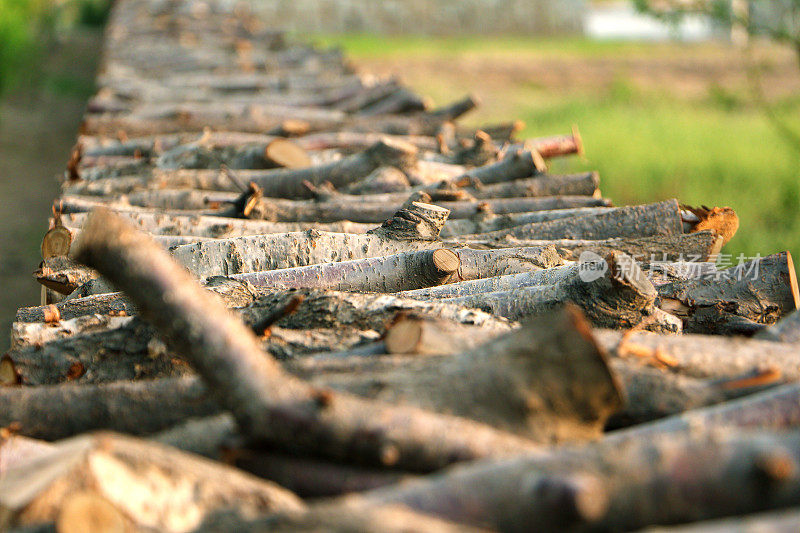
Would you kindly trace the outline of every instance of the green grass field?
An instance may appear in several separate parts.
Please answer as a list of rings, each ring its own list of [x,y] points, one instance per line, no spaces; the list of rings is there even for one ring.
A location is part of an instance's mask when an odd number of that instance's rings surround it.
[[[467,122],[477,124],[520,118],[526,122],[525,137],[568,132],[573,124],[579,125],[586,147],[586,158],[555,161],[553,172],[592,168],[600,171],[603,194],[619,204],[644,203],[674,197],[687,204],[724,205],[734,207],[741,219],[740,231],[723,252],[732,254],[763,255],[787,249],[800,258],[800,153],[785,142],[759,108],[753,104],[737,53],[723,46],[592,42],[581,40],[490,39],[394,38],[352,36],[322,38],[325,44],[339,43],[364,70],[396,71],[415,88],[440,103],[474,91],[483,98],[484,108]],[[796,90],[800,75],[791,53],[769,66],[765,82],[781,112],[800,132],[800,99]]]

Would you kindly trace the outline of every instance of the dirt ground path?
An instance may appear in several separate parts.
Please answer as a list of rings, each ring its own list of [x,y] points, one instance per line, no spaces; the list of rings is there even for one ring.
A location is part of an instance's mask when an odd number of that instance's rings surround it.
[[[41,260],[39,247],[52,201],[58,191],[56,176],[63,171],[71,148],[74,143],[86,100],[86,91],[95,76],[101,35],[98,31],[75,36],[48,55],[41,74],[46,80],[35,80],[35,90],[26,84],[0,103],[0,354],[8,348],[10,326],[18,306],[39,305],[40,287],[30,276]]]

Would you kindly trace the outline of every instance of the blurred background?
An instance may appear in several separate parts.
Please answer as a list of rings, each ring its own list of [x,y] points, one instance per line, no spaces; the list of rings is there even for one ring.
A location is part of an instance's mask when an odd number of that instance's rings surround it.
[[[438,104],[474,92],[484,105],[464,121],[476,125],[521,118],[526,124],[523,137],[567,133],[577,124],[586,144],[586,158],[555,164],[553,172],[599,169],[604,195],[619,204],[643,203],[674,197],[689,205],[732,206],[741,217],[740,231],[723,252],[751,256],[787,249],[800,255],[800,0],[633,0],[611,1],[563,0],[247,0],[277,27],[289,29],[296,38],[344,48],[359,69],[397,75]],[[50,204],[76,135],[83,107],[92,90],[109,0],[0,0],[0,303],[0,346],[7,345],[7,329],[16,307],[39,304],[39,288],[30,276],[40,260],[39,246]]]

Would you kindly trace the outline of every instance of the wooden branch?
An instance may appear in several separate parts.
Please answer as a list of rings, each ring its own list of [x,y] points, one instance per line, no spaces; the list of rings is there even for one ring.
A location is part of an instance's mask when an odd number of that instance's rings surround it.
[[[169,346],[188,359],[227,408],[235,415],[245,433],[276,447],[319,454],[339,460],[391,464],[411,470],[433,470],[460,460],[516,452],[533,448],[530,442],[463,419],[431,414],[417,409],[393,407],[319,389],[285,374],[274,360],[264,357],[254,336],[217,301],[196,287],[189,276],[151,241],[119,218],[101,210],[89,219],[76,254],[77,258],[95,268],[129,293],[145,316],[162,332]]]

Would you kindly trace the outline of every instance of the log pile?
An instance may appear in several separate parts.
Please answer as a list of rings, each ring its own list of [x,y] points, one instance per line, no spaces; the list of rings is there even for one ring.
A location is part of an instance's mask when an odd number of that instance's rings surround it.
[[[11,346],[0,362],[0,529],[79,531],[479,531],[619,531],[697,522],[692,531],[800,526],[800,379],[798,289],[791,255],[785,251],[725,269],[720,248],[735,235],[739,219],[730,207],[686,207],[673,198],[645,205],[615,206],[600,194],[598,173],[550,175],[549,160],[583,152],[579,133],[520,140],[517,121],[470,129],[456,121],[479,103],[471,96],[438,109],[397,79],[375,77],[357,71],[339,52],[292,42],[233,2],[189,0],[119,0],[109,22],[104,65],[42,243],[43,262],[33,274],[42,287],[42,305],[19,309]],[[761,512],[740,523],[727,517]]]

